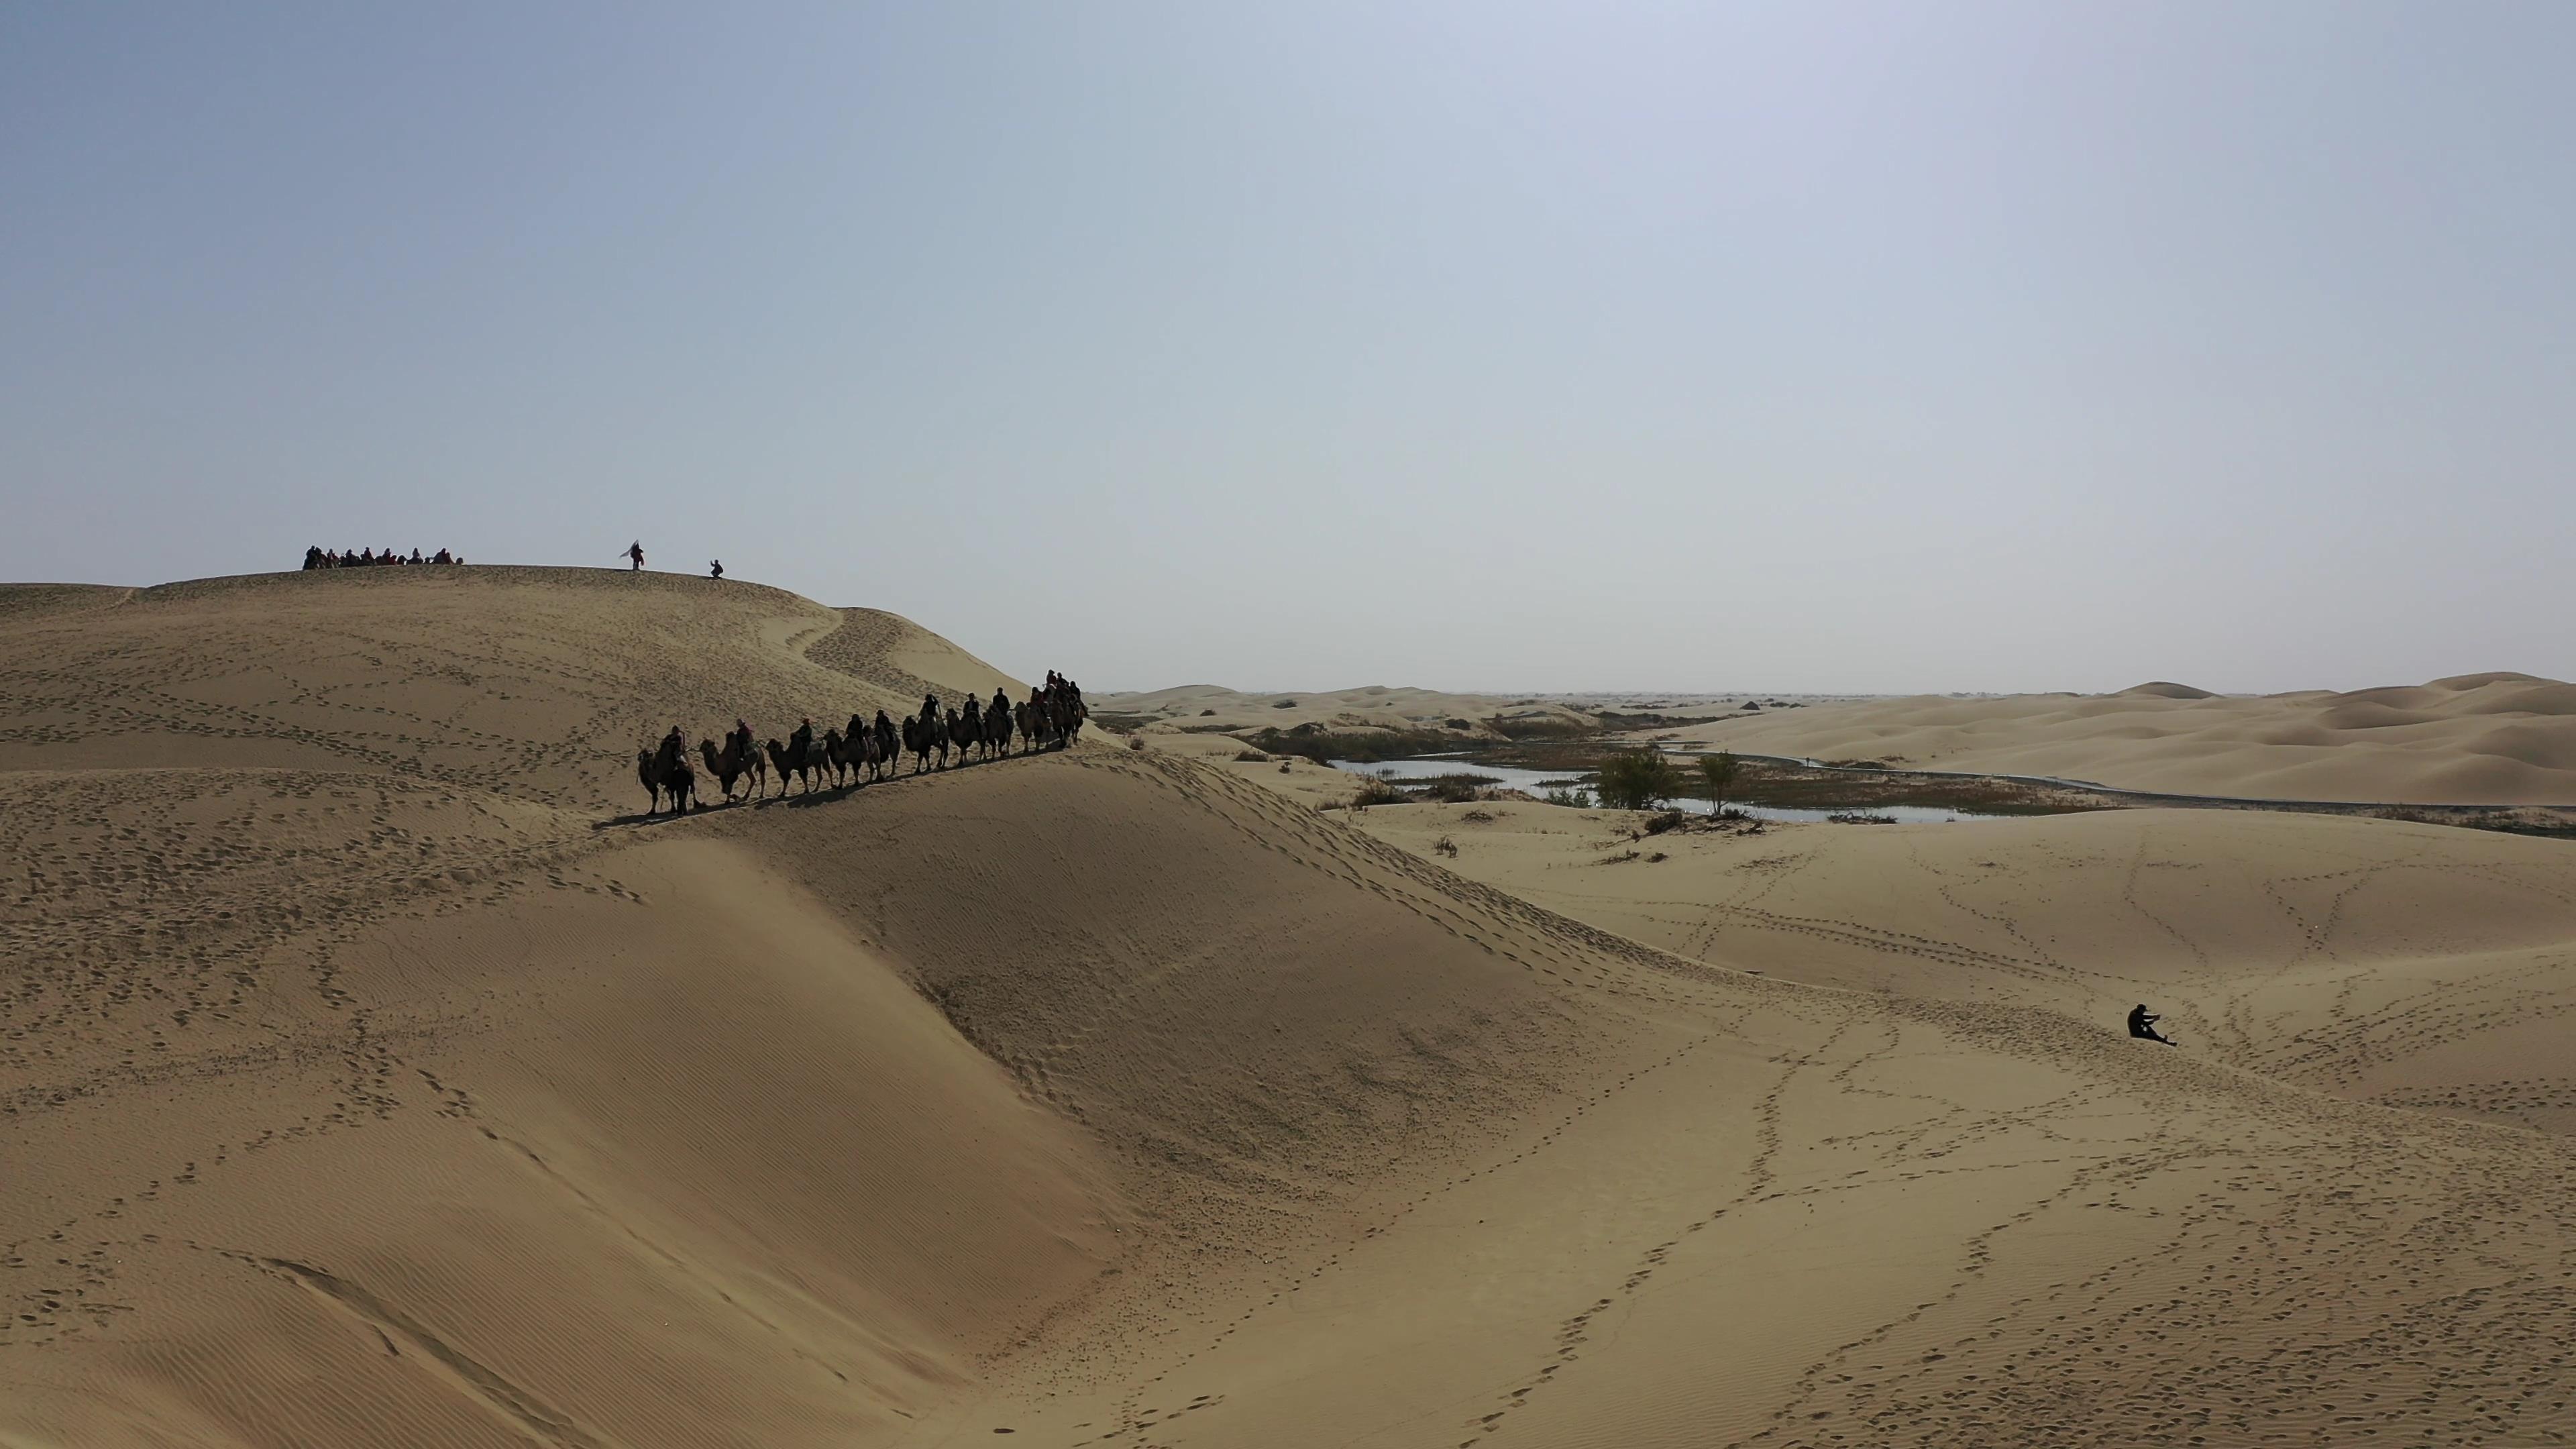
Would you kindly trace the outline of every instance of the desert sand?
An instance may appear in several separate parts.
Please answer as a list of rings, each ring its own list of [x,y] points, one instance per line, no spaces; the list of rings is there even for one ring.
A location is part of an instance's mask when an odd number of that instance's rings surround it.
[[[1970,699],[1930,696],[1822,704],[1649,733],[1676,748],[1717,749],[1822,760],[1864,759],[1907,768],[2046,775],[2150,792],[2329,802],[2576,806],[2576,685],[2516,672],[2453,676],[2417,686],[2224,697],[2163,680],[2108,695],[2026,695]]]
[[[1667,860],[1618,862],[1624,817],[1515,804],[1318,812],[1324,772],[1102,738],[1072,750],[644,822],[632,751],[674,722],[711,734],[745,714],[762,733],[1010,681],[915,623],[750,586],[649,574],[474,567],[271,576],[136,590],[0,589],[0,1444],[87,1445],[1116,1445],[1387,1446],[2558,1442],[2576,1430],[2576,1167],[2566,1033],[2576,893],[2564,845],[2378,821],[2146,812],[1982,824],[1653,837]],[[2115,1010],[2137,995],[2167,1006],[2183,1050],[2121,1038]]]

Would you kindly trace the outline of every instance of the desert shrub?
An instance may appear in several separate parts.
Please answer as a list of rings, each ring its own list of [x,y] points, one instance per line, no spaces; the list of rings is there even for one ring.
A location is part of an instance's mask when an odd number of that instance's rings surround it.
[[[1432,844],[1434,852],[1452,859],[1456,858],[1459,852],[1458,846],[1449,836],[1444,835]]]
[[[1498,716],[1487,721],[1498,733],[1511,740],[1584,738],[1598,733],[1598,727],[1583,721],[1547,715],[1534,715],[1507,718]]]
[[[1147,749],[1146,741],[1139,735],[1130,735],[1127,740],[1127,748],[1132,751],[1141,752]]]
[[[1217,712],[1212,708],[1204,708],[1200,713],[1200,717],[1209,717],[1214,716]]]
[[[1292,699],[1276,700],[1271,707],[1275,709],[1291,709],[1297,707],[1299,701]]]
[[[1362,778],[1350,802],[1350,809],[1363,810],[1374,805],[1401,803],[1405,797],[1395,786],[1386,780],[1371,776]]]
[[[1495,818],[1490,812],[1480,809],[1475,809],[1465,812],[1460,819],[1469,823],[1489,823]]]
[[[1453,751],[1459,746],[1455,738],[1438,731],[1365,731],[1333,732],[1311,721],[1288,730],[1266,727],[1253,735],[1248,743],[1275,756],[1300,756],[1325,765],[1337,760],[1368,763]]]
[[[1471,803],[1479,799],[1479,787],[1493,783],[1492,778],[1467,774],[1443,775],[1429,782],[1423,791],[1427,798],[1442,803]]]
[[[1652,835],[1660,834],[1683,827],[1688,821],[1682,810],[1668,809],[1654,815],[1645,824],[1645,833]]]
[[[1640,852],[1633,850],[1627,850],[1603,858],[1599,863],[1604,864],[1615,864],[1635,861],[1641,858]]]
[[[1701,755],[1697,761],[1697,769],[1714,806],[1722,808],[1725,800],[1741,773],[1741,763],[1730,751]]]
[[[1679,773],[1669,759],[1652,747],[1614,752],[1605,758],[1598,773],[1600,793],[1604,805],[1615,809],[1651,809],[1681,792]]]
[[[1579,809],[1591,809],[1594,801],[1587,792],[1574,788],[1550,788],[1543,794],[1542,799],[1546,804]]]
[[[1664,852],[1656,851],[1645,856],[1646,863],[1658,863],[1666,860],[1670,857]]]
[[[1267,754],[1257,749],[1245,749],[1237,753],[1234,757],[1235,761],[1241,763],[1268,763],[1271,757]]]
[[[1278,768],[1278,773],[1285,775],[1291,773],[1291,765],[1285,761],[1280,761]]]
[[[1473,730],[1474,726],[1469,719],[1452,717],[1444,721],[1444,728],[1463,731]]]

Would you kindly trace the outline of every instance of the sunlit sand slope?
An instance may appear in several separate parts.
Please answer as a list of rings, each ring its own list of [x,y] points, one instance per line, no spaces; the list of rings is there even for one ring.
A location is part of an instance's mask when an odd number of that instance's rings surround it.
[[[448,575],[319,575],[39,600],[0,616],[0,1383],[0,1444],[933,1445],[1467,1445],[2541,1442],[2576,1427],[2568,1405],[2570,1150],[2560,1137],[2349,1099],[2379,1088],[2263,1048],[2281,1005],[2246,1004],[2223,1054],[2128,1044],[2101,1029],[2084,994],[1840,991],[1726,971],[1633,942],[1649,923],[1556,914],[1265,790],[1245,770],[1097,747],[643,824],[624,763],[647,734],[895,706],[920,685],[990,687],[969,656],[896,620],[698,580],[479,569]],[[1813,904],[1838,929],[1933,937],[1927,901],[1895,889]],[[2547,908],[2499,904],[2475,951],[2538,950]],[[2063,962],[2065,922],[2025,903],[1975,898]],[[1462,872],[1501,855],[1459,823]],[[2494,861],[2506,902],[2530,872]]]
[[[2148,791],[2313,801],[2576,805],[2576,685],[2517,673],[2457,676],[2421,686],[2247,697],[2212,696],[2186,686],[2159,683],[2105,696],[2035,695],[1969,700],[1932,696],[1825,705],[1730,719],[1670,732],[1681,744],[1828,760],[1861,759],[1919,768],[2053,775]]]

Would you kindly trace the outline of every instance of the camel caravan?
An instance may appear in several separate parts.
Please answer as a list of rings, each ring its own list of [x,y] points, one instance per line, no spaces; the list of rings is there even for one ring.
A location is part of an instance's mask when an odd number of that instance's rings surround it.
[[[706,775],[717,783],[725,800],[766,798],[773,778],[782,797],[798,781],[807,794],[818,788],[871,783],[903,769],[903,756],[911,755],[911,774],[963,764],[1010,755],[1016,740],[1020,754],[1065,747],[1077,741],[1088,712],[1078,686],[1051,670],[1046,684],[1015,705],[999,687],[988,702],[969,694],[960,706],[945,706],[935,693],[925,695],[920,712],[896,723],[881,709],[870,719],[853,713],[844,729],[825,728],[818,738],[809,718],[784,740],[757,741],[749,725],[739,719],[720,745],[702,738],[696,747]],[[649,791],[647,813],[684,813],[697,804],[698,770],[691,765],[684,731],[676,726],[656,745],[637,752],[638,781]]]

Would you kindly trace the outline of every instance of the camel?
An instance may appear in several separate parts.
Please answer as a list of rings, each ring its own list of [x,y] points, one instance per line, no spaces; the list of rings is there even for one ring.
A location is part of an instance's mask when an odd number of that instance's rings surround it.
[[[711,740],[700,739],[700,751],[708,772],[719,782],[726,799],[732,799],[735,784],[743,779],[752,782],[752,794],[764,795],[768,768],[759,751],[750,747],[747,736],[729,736],[727,748],[720,754]]]
[[[882,767],[887,757],[879,746],[879,738],[867,720],[857,714],[850,716],[848,732],[845,737],[845,749],[849,755],[854,772],[864,768],[871,783],[880,778]]]
[[[830,771],[836,788],[845,783],[845,775],[856,767],[848,748],[847,743],[838,730],[827,728],[820,748],[822,760],[821,767]]]
[[[986,755],[1007,757],[1013,723],[1009,703],[1003,692],[998,688],[993,700],[983,713]]]
[[[694,799],[694,774],[683,759],[673,752],[645,749],[638,752],[638,780],[648,788],[648,816],[655,813],[663,797],[669,796],[672,814],[686,814]]]
[[[980,725],[974,722],[971,716],[962,716],[952,708],[946,714],[945,731],[949,745],[956,750],[960,766],[970,762],[970,752],[981,737]],[[969,709],[974,707],[970,698]]]
[[[941,749],[944,763],[944,741],[935,724],[928,724],[914,716],[906,715],[902,725],[902,738],[905,748],[914,755],[913,774],[919,774],[928,764],[928,758],[934,747]]]
[[[813,776],[827,767],[820,751],[807,736],[792,739],[786,746],[774,739],[767,742],[766,748],[770,761],[780,780],[783,795],[790,778],[802,778],[808,794],[815,788]]]
[[[896,767],[900,760],[900,742],[897,728],[884,710],[880,709],[875,715],[874,732],[878,758],[888,768]]]
[[[1012,714],[1022,743],[1023,752],[1032,751],[1038,747],[1039,728],[1035,707],[1026,701],[1013,706]]]

